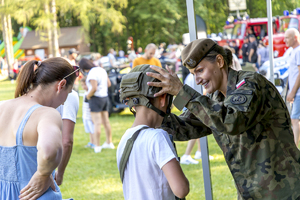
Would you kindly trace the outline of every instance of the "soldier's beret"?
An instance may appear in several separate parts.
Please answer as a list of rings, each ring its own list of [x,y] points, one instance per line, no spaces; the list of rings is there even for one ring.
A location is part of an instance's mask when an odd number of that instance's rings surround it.
[[[213,40],[205,38],[206,39],[198,39],[191,42],[182,50],[181,54],[182,60],[182,64],[189,69],[195,68],[205,57],[209,52],[213,50],[213,49],[217,44]]]

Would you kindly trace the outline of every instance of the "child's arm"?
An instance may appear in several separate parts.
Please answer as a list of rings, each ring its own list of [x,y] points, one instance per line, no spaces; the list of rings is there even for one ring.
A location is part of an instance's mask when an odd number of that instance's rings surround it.
[[[171,188],[171,189],[175,195],[176,196],[180,198],[184,198],[189,192],[189,182],[187,178],[185,176],[182,170],[178,161],[174,158],[168,162],[162,167],[162,171],[163,171],[166,177]]]

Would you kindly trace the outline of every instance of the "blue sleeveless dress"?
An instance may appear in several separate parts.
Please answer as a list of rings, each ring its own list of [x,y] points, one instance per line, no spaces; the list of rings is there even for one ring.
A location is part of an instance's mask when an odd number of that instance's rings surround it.
[[[24,146],[22,138],[23,130],[30,116],[34,110],[42,105],[33,105],[27,112],[18,129],[16,136],[16,146],[10,147],[0,146],[0,200],[17,200],[21,190],[28,184],[30,180],[33,175],[37,170],[37,150],[36,146]],[[51,187],[38,199],[41,200],[61,200],[62,196],[60,190],[55,181],[56,192],[53,191]],[[55,172],[52,172],[53,178]]]

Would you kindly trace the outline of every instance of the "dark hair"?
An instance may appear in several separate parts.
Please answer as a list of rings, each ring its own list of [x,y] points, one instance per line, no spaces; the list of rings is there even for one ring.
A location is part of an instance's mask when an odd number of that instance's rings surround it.
[[[93,68],[94,66],[95,68],[95,66],[92,61],[89,60],[85,58],[83,58],[79,61],[78,65],[79,64],[80,69],[85,70],[89,70]]]
[[[43,61],[39,61],[33,60],[29,61],[23,66],[17,79],[17,84],[15,92],[15,98],[23,95],[27,93],[32,89],[34,89],[39,85],[45,86],[45,85],[61,80],[66,76],[75,71],[72,66],[68,61],[63,58],[57,57],[49,58]],[[66,85],[67,87],[73,84],[76,78],[75,73],[65,78],[67,82]]]
[[[222,47],[216,44],[212,51],[210,51],[204,59],[206,59],[211,62],[215,62],[216,61],[216,57],[217,55],[221,55],[223,57],[225,66],[226,67],[228,68],[229,67],[232,65],[232,61],[233,57],[231,50],[225,47]]]

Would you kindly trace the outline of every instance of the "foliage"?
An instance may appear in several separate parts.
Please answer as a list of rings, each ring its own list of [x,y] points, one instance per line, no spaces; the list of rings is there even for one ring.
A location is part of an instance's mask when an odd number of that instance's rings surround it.
[[[91,51],[97,51],[103,54],[107,53],[109,48],[120,49],[126,50],[126,42],[129,36],[133,36],[135,49],[140,46],[143,48],[149,43],[153,43],[158,44],[162,42],[171,43],[180,43],[182,40],[182,34],[188,32],[188,26],[186,5],[186,1],[182,0],[150,0],[146,1],[132,0],[66,0],[62,1],[57,1],[57,20],[60,27],[77,26],[82,26],[87,40],[91,45]],[[42,26],[46,26],[51,17],[44,14],[43,3],[48,0],[13,0],[11,4],[0,8],[0,12],[11,13],[16,20],[13,26],[27,24],[33,28],[43,30]],[[216,33],[221,32],[229,13],[236,13],[229,11],[228,4],[228,0],[194,0],[195,13],[204,19],[207,25],[208,33]],[[246,0],[247,6],[247,12],[251,18],[263,17],[267,17],[266,0]],[[300,5],[298,0],[283,1],[279,0],[272,0],[273,16],[282,15],[283,10],[292,10]],[[15,35],[18,28],[14,27]]]

